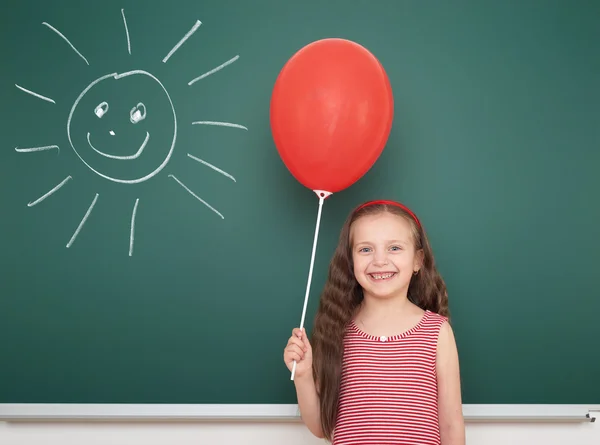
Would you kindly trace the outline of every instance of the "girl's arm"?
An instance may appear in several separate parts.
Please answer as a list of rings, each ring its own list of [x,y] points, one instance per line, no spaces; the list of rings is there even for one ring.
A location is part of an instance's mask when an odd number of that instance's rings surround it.
[[[304,329],[294,328],[284,351],[284,361],[290,372],[293,368],[293,362],[296,361],[297,365],[294,378],[298,404],[302,420],[312,434],[320,438],[324,438],[320,418],[320,405],[312,370],[312,348]]]
[[[442,445],[465,445],[465,430],[463,417],[458,353],[452,329],[448,323],[444,323],[441,329],[438,341],[437,364],[439,422]]]
[[[319,401],[314,380],[310,372],[300,377],[295,376],[294,380],[297,394],[297,399],[302,420],[312,434],[319,438],[323,438],[324,436],[321,426]]]

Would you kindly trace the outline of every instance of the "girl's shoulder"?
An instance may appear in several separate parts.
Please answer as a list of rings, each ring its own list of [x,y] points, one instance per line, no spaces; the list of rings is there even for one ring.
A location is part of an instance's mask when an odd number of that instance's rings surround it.
[[[425,314],[424,315],[425,319],[429,320],[429,322],[435,323],[440,325],[448,321],[449,319],[448,317],[429,310],[425,310]]]
[[[438,336],[440,332],[445,326],[443,326],[449,322],[449,317],[440,314],[429,310],[426,310],[423,318],[422,327],[430,332],[436,336]]]

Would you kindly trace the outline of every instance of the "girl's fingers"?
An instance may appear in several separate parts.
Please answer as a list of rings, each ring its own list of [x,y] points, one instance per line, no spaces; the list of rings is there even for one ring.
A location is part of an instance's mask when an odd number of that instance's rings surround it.
[[[305,351],[307,350],[307,348],[302,340],[292,336],[288,341],[288,346],[292,345],[296,345]]]
[[[304,353],[303,348],[295,344],[292,344],[286,348],[286,352],[291,353],[297,354],[300,358],[300,359],[304,358]]]
[[[296,352],[291,352],[288,354],[288,358],[286,361],[288,364],[294,361],[298,362],[302,361],[302,357]]]

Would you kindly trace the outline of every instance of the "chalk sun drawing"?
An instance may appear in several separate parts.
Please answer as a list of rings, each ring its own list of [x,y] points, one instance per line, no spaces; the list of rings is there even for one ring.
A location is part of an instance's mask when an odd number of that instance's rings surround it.
[[[102,74],[87,85],[75,100],[66,119],[66,132],[70,147],[81,161],[90,171],[107,180],[123,184],[136,184],[149,180],[161,172],[168,164],[176,147],[178,128],[178,120],[176,110],[170,95],[163,83],[153,74],[144,70],[137,69],[119,73],[113,72]],[[139,130],[139,141],[125,153],[115,153],[110,151],[116,146],[123,150],[119,144],[113,141],[119,137],[113,128],[107,131],[112,138],[110,143],[106,143],[105,133],[97,134],[89,129],[91,116],[95,119],[108,119],[111,115],[110,100],[100,100],[90,109],[84,104],[91,93],[104,86],[119,88],[122,82],[131,81],[145,80],[154,89],[152,97],[163,97],[163,107],[168,108],[168,120],[161,129],[168,128],[168,140],[157,141],[154,145],[150,130]],[[153,157],[148,165],[152,165],[148,170],[128,176],[123,169],[108,172],[106,164],[98,165],[98,157],[118,162],[120,166],[130,166],[122,162],[134,162],[151,152]],[[135,128],[139,128],[141,124],[152,111],[141,101],[136,101],[129,110],[128,121]],[[161,61],[166,64],[196,32],[202,23],[198,19],[185,34],[171,49]],[[99,193],[96,193],[65,247],[70,248],[80,233],[98,201]],[[74,44],[64,34],[51,24],[45,22],[41,23],[64,41],[73,52],[89,66],[90,62]],[[167,176],[215,214],[224,219],[222,213],[194,192],[172,173]],[[186,85],[191,86],[237,61],[240,55],[236,55],[219,65],[190,80]],[[35,206],[54,194],[74,178],[69,175],[38,198],[28,203],[29,208]],[[140,199],[136,198],[132,208],[129,237],[129,256],[133,256],[135,227]],[[60,155],[59,145],[52,144],[24,148],[15,146],[15,151],[19,153],[34,153],[55,150]],[[246,126],[234,123],[208,120],[192,121],[191,125],[207,125],[248,130]],[[187,157],[236,182],[231,174],[188,152]],[[128,55],[132,54],[131,38],[125,11],[121,8],[121,14]],[[57,104],[53,98],[41,94],[15,83],[16,88],[29,95],[52,104]],[[80,129],[87,124],[88,129]]]

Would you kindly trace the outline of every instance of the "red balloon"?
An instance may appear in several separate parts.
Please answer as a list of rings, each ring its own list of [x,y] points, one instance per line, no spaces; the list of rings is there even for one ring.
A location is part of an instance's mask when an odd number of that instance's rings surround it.
[[[297,52],[284,66],[276,80],[272,94],[270,106],[270,123],[275,145],[284,163],[294,177],[307,188],[335,193],[348,187],[362,177],[374,164],[383,150],[389,135],[393,119],[393,96],[390,82],[382,65],[366,48],[352,41],[332,38],[320,40],[309,44]]]

